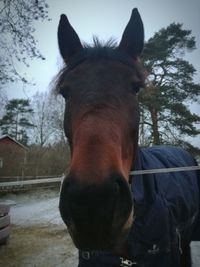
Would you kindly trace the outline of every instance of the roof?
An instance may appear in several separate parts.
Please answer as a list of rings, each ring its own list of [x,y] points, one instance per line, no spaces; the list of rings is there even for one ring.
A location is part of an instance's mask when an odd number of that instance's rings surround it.
[[[6,138],[10,139],[12,141],[23,148],[23,149],[27,150],[28,148],[28,147],[24,145],[10,136],[8,135],[4,135],[0,136],[0,141]]]

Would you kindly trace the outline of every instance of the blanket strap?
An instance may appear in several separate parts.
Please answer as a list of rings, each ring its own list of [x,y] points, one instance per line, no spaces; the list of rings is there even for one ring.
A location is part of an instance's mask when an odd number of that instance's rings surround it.
[[[165,173],[172,172],[189,171],[193,171],[200,170],[200,166],[198,165],[196,166],[188,166],[178,167],[168,168],[152,169],[142,170],[138,170],[130,171],[130,175],[137,175],[148,174]]]

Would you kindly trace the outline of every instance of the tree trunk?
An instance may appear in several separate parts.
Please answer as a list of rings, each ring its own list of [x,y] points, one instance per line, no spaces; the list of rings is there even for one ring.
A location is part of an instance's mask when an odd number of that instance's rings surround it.
[[[151,107],[150,110],[151,117],[152,123],[152,130],[153,144],[155,145],[159,145],[161,144],[160,139],[160,135],[158,129],[157,111],[154,107]]]

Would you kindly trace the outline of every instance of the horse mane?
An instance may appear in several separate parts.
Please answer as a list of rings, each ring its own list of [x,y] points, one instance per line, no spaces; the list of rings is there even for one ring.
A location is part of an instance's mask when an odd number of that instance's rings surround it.
[[[101,40],[96,36],[94,34],[92,41],[93,39],[93,43],[91,44],[87,43],[83,43],[83,47],[86,48],[93,48],[97,49],[106,48],[104,47],[115,49],[117,47],[117,43],[116,39],[112,37],[110,38],[106,41]]]
[[[67,65],[65,64],[63,68],[59,72],[55,78],[54,77],[53,84],[54,84],[53,89],[54,93],[59,94],[60,90],[65,82],[66,77],[70,70],[74,69],[77,66],[85,61],[93,63],[101,61],[118,61],[123,63],[129,66],[135,70],[140,78],[143,85],[145,80],[144,70],[139,60],[134,59],[123,51],[118,48],[116,40],[113,38],[108,39],[106,42],[99,40],[99,38],[93,35],[93,44],[83,43],[83,50],[72,58],[69,61]]]

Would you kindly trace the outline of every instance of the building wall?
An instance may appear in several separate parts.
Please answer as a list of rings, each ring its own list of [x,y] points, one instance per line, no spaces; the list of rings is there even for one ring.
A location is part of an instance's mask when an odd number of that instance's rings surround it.
[[[22,176],[23,174],[23,169],[26,157],[26,149],[21,146],[17,143],[7,137],[5,138],[0,140],[0,176]]]

